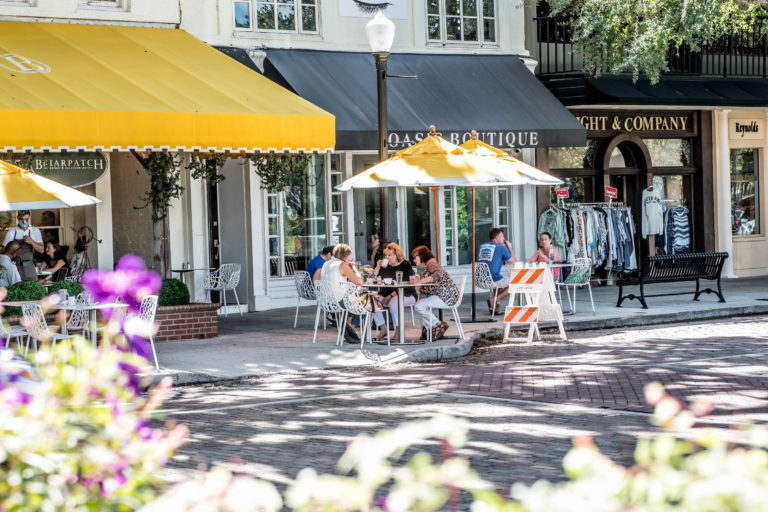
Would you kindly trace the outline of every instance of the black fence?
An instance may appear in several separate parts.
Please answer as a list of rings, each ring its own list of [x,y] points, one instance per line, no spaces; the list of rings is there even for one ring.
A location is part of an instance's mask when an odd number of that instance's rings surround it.
[[[764,34],[754,31],[730,34],[712,43],[701,45],[700,50],[694,51],[686,45],[670,48],[667,53],[668,70],[665,75],[685,75],[735,77],[755,77],[766,78],[768,74],[768,39]],[[539,74],[581,73],[583,65],[578,49],[573,43],[573,30],[570,17],[535,17],[537,32],[539,67]]]

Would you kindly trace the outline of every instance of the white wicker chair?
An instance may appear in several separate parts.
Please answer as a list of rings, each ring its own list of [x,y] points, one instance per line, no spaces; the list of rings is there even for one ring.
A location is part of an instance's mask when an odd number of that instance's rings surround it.
[[[89,333],[89,327],[90,311],[83,309],[73,309],[64,327],[64,334],[71,334],[79,331],[84,338],[87,338]],[[84,306],[88,304],[88,299],[84,293],[80,293],[76,298],[76,307]]]
[[[50,341],[52,352],[57,342],[69,340],[72,336],[52,332],[48,326],[42,309],[40,305],[35,303],[22,304],[23,319],[24,325],[33,343],[35,355],[37,356],[38,350],[38,342],[43,342]],[[26,349],[25,356],[28,351]]]
[[[158,358],[155,349],[152,331],[158,303],[158,295],[151,295],[143,297],[140,307],[140,311],[138,317],[146,327],[148,330],[148,336],[155,364],[156,370],[159,370]]]
[[[343,298],[344,308],[346,312],[343,322],[342,330],[342,334],[339,340],[337,340],[337,344],[341,345],[346,327],[346,318],[350,315],[354,315],[361,316],[360,337],[362,349],[366,340],[372,344],[372,334],[373,314],[367,310],[364,304],[360,299],[361,293],[365,290],[359,289],[354,285],[350,283],[347,287]],[[388,325],[389,321],[388,316],[389,311],[384,307],[381,312],[385,315],[385,322],[387,334],[387,344],[390,345],[390,335]]]
[[[0,322],[0,335],[5,341],[5,348],[9,347],[11,340],[15,339],[17,346],[17,352],[21,355],[25,355],[29,336],[28,332],[20,325],[16,325],[10,326],[1,321]],[[22,352],[22,348],[25,348],[24,352]]]
[[[241,265],[236,263],[230,263],[226,264],[222,264],[216,271],[210,272],[203,277],[203,289],[211,291],[221,291],[224,305],[224,314],[228,317],[226,297],[226,292],[231,291],[234,293],[238,309],[242,315],[240,308],[239,299],[237,295],[236,288],[239,283],[241,270]]]
[[[595,312],[594,303],[590,285],[592,262],[590,258],[576,258],[574,261],[573,267],[571,267],[571,274],[587,268],[589,270],[585,274],[584,279],[576,283],[558,282],[556,284],[558,288],[558,297],[562,305],[562,303],[560,288],[566,288],[566,292],[572,312],[576,313],[576,288],[580,288],[586,286],[588,289],[593,313]],[[573,288],[573,302],[570,297],[569,288]]]
[[[428,308],[428,314],[432,314],[432,309],[444,310],[448,310],[452,312],[456,324],[460,339],[464,340],[465,336],[458,311],[458,309],[462,303],[467,276],[465,274],[462,278],[458,287],[459,295],[455,304],[451,306]],[[427,341],[432,342],[432,329],[427,329]]]
[[[295,329],[297,325],[299,309],[301,300],[303,299],[307,301],[316,302],[317,298],[316,297],[314,284],[311,276],[305,271],[296,271],[294,274],[294,280],[297,292],[297,301],[294,325]]]
[[[493,309],[491,313],[491,317],[495,315],[497,303],[498,291],[509,284],[507,279],[504,277],[498,281],[494,281],[488,263],[483,261],[475,263],[475,284],[477,288],[485,289],[488,290],[494,294],[491,301]]]
[[[331,314],[336,317],[337,333],[337,345],[343,334],[342,330],[345,317],[345,310],[336,299],[332,289],[328,284],[321,281],[315,282],[315,291],[317,306],[313,343],[316,343],[317,333],[321,312]]]

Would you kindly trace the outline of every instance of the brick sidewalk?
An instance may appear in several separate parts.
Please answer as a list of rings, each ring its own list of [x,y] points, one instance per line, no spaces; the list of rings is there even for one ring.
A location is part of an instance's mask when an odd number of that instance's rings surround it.
[[[635,438],[659,433],[652,425],[641,391],[646,382],[660,380],[672,394],[686,400],[706,397],[717,407],[706,421],[720,427],[742,421],[768,422],[768,316],[733,321],[606,332],[585,332],[569,342],[495,346],[479,349],[466,358],[448,363],[318,371],[247,379],[233,385],[212,385],[177,389],[167,403],[169,419],[188,423],[194,439],[181,450],[164,476],[170,480],[182,478],[185,472],[215,462],[230,463],[239,471],[248,472],[284,486],[306,465],[331,473],[347,442],[360,432],[373,433],[409,420],[441,412],[467,418],[472,423],[470,443],[464,451],[481,475],[494,483],[504,493],[514,481],[532,482],[539,478],[562,479],[562,460],[574,435],[592,434],[603,451],[617,462],[630,463]]]

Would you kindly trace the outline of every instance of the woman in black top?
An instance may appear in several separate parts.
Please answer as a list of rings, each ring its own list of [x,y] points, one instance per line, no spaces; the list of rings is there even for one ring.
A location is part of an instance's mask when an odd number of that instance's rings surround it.
[[[42,269],[52,273],[47,278],[55,282],[59,276],[56,274],[61,270],[61,274],[66,275],[66,261],[60,257],[60,248],[58,244],[49,241],[45,245],[45,251],[42,257],[43,264]]]
[[[409,261],[405,259],[402,249],[396,243],[390,243],[383,248],[384,259],[378,261],[374,270],[374,274],[385,279],[389,278],[395,281],[397,272],[402,272],[402,282],[408,282],[410,277],[414,272],[412,267]],[[380,295],[384,306],[389,308],[390,313],[395,329],[399,325],[398,308],[398,300],[397,289],[384,287],[380,291]],[[404,306],[416,304],[416,292],[414,287],[404,289]]]

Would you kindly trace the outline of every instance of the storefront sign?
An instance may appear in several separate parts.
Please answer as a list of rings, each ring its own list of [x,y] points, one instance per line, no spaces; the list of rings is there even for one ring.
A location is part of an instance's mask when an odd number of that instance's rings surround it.
[[[763,119],[737,119],[733,120],[729,120],[729,139],[750,140],[761,140],[764,136],[763,123]]]
[[[559,199],[564,199],[569,197],[569,190],[566,186],[561,188],[555,188],[556,196]]]
[[[407,0],[370,1],[360,0],[339,0],[339,16],[372,18],[377,12],[382,11],[389,19],[408,19],[408,4]]]
[[[620,133],[632,133],[642,137],[684,137],[697,135],[695,112],[675,111],[651,112],[571,111],[577,119],[586,128],[588,137],[597,137],[608,136]]]
[[[503,148],[539,147],[539,133],[536,131],[477,131],[477,138],[490,145]],[[429,135],[429,131],[417,132],[394,132],[390,131],[388,134],[388,144],[390,149],[402,149],[420,141]],[[465,142],[471,138],[471,131],[452,131],[448,132],[437,132],[437,134],[452,143],[458,145]]]
[[[618,196],[618,192],[617,188],[612,187],[608,186],[605,186],[605,197],[611,198],[612,199],[616,199]]]
[[[107,171],[107,159],[99,152],[84,152],[82,153],[45,153],[35,154],[31,164],[31,170],[40,175],[65,185],[76,188],[88,185],[99,179]],[[13,163],[19,164],[18,160]]]

